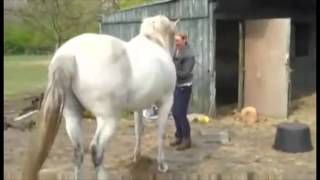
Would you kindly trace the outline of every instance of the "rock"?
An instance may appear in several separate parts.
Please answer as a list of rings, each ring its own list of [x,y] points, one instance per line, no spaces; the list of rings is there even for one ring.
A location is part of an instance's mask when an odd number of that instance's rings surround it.
[[[220,134],[219,135],[221,144],[226,144],[224,145],[230,144],[230,137],[228,131],[222,131],[218,133]]]

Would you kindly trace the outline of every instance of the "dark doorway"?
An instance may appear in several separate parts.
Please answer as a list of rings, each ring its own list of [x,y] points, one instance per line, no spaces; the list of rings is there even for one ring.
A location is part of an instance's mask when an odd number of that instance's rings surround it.
[[[239,73],[238,75],[239,53],[239,25],[238,21],[230,20],[216,20],[216,52],[215,56],[216,62],[216,100],[218,113],[221,108],[232,105],[236,105],[238,100],[238,79]]]
[[[312,95],[316,90],[316,50],[315,52],[316,44],[316,27],[315,22],[296,22],[292,21],[291,46],[291,56],[290,60],[291,76],[291,101],[297,100],[306,96]],[[295,104],[291,104],[290,111],[291,113],[296,109]]]

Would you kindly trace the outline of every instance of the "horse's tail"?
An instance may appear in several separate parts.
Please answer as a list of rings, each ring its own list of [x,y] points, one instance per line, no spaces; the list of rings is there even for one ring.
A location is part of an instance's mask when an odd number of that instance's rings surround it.
[[[45,92],[43,100],[40,111],[40,117],[37,123],[37,126],[32,137],[30,145],[29,150],[26,155],[26,161],[24,167],[23,175],[23,179],[30,180],[38,180],[38,173],[46,159],[52,146],[62,120],[62,112],[65,104],[66,92],[72,90],[68,88],[72,87],[71,86],[72,76],[74,73],[75,65],[74,57],[66,56],[61,56],[56,58],[54,62],[49,66],[49,80],[47,88]]]

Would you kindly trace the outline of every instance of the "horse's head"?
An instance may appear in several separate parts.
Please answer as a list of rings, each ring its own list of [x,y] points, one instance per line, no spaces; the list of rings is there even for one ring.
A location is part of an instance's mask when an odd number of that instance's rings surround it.
[[[173,21],[169,20],[166,16],[160,15],[156,15],[158,16],[155,16],[144,18],[140,28],[140,34],[147,36],[149,38],[157,43],[164,48],[168,50],[172,53],[174,48],[174,37],[176,30],[176,26],[179,20],[175,21]]]

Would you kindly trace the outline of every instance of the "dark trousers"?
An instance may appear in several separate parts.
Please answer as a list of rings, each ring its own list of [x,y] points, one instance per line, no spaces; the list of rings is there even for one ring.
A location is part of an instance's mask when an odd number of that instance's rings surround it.
[[[172,114],[175,121],[176,129],[175,137],[179,138],[189,138],[190,136],[190,125],[187,116],[189,102],[192,90],[192,86],[185,86],[181,87],[176,87],[174,94],[174,101],[172,109]]]

